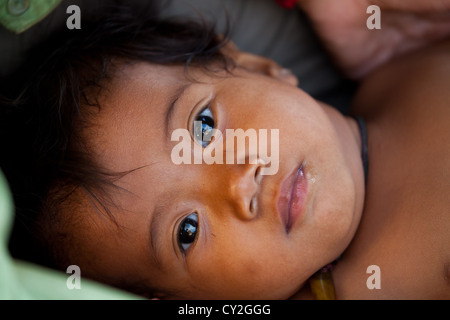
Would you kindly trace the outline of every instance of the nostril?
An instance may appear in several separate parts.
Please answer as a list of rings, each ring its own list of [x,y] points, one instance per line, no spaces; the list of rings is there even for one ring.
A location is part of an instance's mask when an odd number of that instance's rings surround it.
[[[249,212],[256,213],[257,209],[257,203],[255,195],[253,198],[252,196],[252,200],[251,198],[249,209],[251,211]]]
[[[259,184],[261,180],[262,176],[261,174],[261,170],[263,166],[258,166],[255,171],[255,182]]]

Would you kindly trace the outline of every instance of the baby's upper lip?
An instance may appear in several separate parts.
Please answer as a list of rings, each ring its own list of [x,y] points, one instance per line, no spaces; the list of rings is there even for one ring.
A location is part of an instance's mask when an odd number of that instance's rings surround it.
[[[285,228],[288,233],[289,230],[290,208],[292,193],[296,179],[302,167],[302,165],[299,167],[295,168],[283,181],[280,186],[278,199],[277,203],[277,207],[281,220],[282,224]]]

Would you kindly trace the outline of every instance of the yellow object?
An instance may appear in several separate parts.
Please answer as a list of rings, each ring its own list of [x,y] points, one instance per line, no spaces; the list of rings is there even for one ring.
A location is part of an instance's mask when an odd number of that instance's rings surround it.
[[[334,284],[331,271],[331,268],[324,271],[319,271],[312,276],[309,281],[311,291],[316,300],[336,300]]]

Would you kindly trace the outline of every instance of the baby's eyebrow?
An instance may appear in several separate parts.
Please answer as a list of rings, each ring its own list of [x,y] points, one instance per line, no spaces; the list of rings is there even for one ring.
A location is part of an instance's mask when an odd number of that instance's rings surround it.
[[[166,130],[166,136],[168,140],[170,139],[169,126],[169,124],[171,120],[177,105],[177,102],[182,95],[183,95],[187,88],[191,86],[192,84],[193,83],[189,83],[178,88],[175,93],[172,99],[168,105],[166,116],[165,126]]]
[[[161,258],[162,256],[162,251],[161,230],[160,225],[161,227],[161,219],[164,212],[162,207],[156,205],[153,211],[151,220],[150,225],[150,245],[152,249],[153,254],[152,256],[156,266],[158,269],[162,270]]]

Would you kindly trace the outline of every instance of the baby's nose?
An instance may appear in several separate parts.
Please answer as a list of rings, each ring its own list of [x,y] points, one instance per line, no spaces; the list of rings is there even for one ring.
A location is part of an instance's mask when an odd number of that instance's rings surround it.
[[[231,204],[237,217],[242,220],[250,220],[256,217],[258,213],[258,197],[260,189],[261,173],[262,164],[259,162],[256,164],[234,165],[232,170],[230,170],[227,189],[228,200]]]

